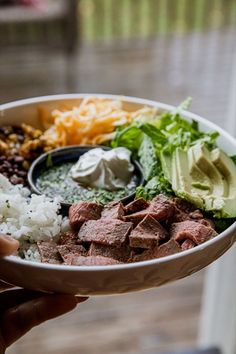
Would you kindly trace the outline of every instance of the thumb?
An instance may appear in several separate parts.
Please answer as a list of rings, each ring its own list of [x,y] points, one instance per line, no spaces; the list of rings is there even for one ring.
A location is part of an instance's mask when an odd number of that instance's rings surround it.
[[[11,236],[6,235],[2,234],[0,234],[0,256],[6,256],[11,254],[17,251],[17,250],[19,246],[19,242],[11,237]]]

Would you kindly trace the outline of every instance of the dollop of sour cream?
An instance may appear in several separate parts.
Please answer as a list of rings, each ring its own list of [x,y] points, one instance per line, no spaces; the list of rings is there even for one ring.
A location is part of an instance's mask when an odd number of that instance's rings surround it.
[[[112,191],[124,188],[130,181],[134,168],[134,167],[130,160],[131,156],[131,152],[127,149],[122,147],[118,147],[110,150],[104,150],[101,148],[95,148],[90,150],[81,156],[75,165],[71,167],[70,174],[73,180],[84,186],[94,188],[100,188]]]

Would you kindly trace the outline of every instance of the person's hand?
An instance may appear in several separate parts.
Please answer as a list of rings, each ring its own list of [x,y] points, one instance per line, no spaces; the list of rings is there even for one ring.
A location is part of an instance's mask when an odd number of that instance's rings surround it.
[[[12,286],[0,281],[0,354],[5,353],[6,348],[22,336],[32,328],[48,320],[61,315],[74,309],[78,303],[85,301],[88,298],[82,297],[76,297],[69,295],[64,295],[56,294],[50,295],[31,291],[24,289],[10,289]],[[0,256],[10,255],[18,249],[19,245],[18,241],[15,240],[8,236],[0,235]]]

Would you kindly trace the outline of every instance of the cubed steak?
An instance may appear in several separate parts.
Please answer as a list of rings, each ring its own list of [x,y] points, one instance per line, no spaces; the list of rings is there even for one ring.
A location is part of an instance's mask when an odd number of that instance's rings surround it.
[[[95,202],[90,202],[82,201],[72,205],[69,209],[69,219],[71,227],[75,230],[78,230],[85,221],[92,220],[96,220],[100,218],[103,207],[103,206]]]
[[[163,244],[158,247],[155,253],[156,258],[164,257],[165,256],[172,255],[181,251],[181,248],[179,244],[175,240],[171,239],[169,241]]]
[[[151,216],[147,215],[131,232],[129,236],[130,246],[134,248],[142,248],[149,249],[154,247],[158,245],[160,240],[166,238],[168,234],[166,230],[164,229],[160,223]]]
[[[189,213],[189,217],[192,219],[198,221],[196,220],[200,220],[203,219],[203,215],[201,211],[198,209],[194,210],[193,212]]]
[[[132,222],[136,225],[148,215],[152,216],[155,219],[159,221],[165,221],[169,219],[173,214],[175,209],[173,203],[170,198],[167,197],[162,194],[160,194],[157,196],[152,200],[147,208],[143,210],[125,216],[125,220],[128,221]]]
[[[116,219],[109,219],[103,218],[105,219],[94,220],[90,220],[84,223],[81,228],[78,234],[78,237],[81,242],[93,242],[101,244],[114,246],[119,247],[123,245],[126,241],[128,235],[132,228],[132,223],[128,222],[124,222],[120,220]]]
[[[74,257],[85,256],[87,255],[87,251],[86,250],[82,245],[68,244],[63,244],[65,245],[61,245],[57,246],[57,249],[64,262],[64,264],[69,265],[71,265],[72,260]]]
[[[137,255],[134,255],[131,261],[134,262],[144,261],[159,258],[164,257],[166,256],[175,254],[181,251],[181,247],[180,246],[175,240],[172,239],[167,242],[159,246],[155,247],[151,249],[146,250],[142,253]]]
[[[197,220],[198,222],[203,224],[204,225],[212,228],[215,229],[215,225],[213,221],[214,220],[208,219],[204,219],[206,218]]]
[[[137,199],[136,199],[125,206],[125,213],[128,214],[132,214],[147,208],[149,207],[150,203],[148,202],[143,198],[139,198]]]
[[[169,223],[182,222],[182,221],[191,220],[197,221],[203,219],[203,215],[201,211],[197,209],[189,202],[180,198],[175,197],[171,199],[173,203],[175,209],[173,214],[169,220]]]
[[[98,266],[109,265],[120,264],[120,262],[114,259],[106,257],[100,256],[89,256],[85,257],[81,256],[80,257],[76,257],[72,258],[72,260],[71,265],[82,266]]]
[[[182,243],[181,248],[183,250],[187,250],[192,248],[196,246],[196,245],[192,240],[188,239],[187,239]]]
[[[101,214],[101,218],[119,219],[122,220],[125,213],[124,207],[122,203],[120,202],[114,201],[116,202],[111,202],[106,205],[103,210]]]
[[[73,244],[72,245],[77,243],[78,235],[77,237],[78,233],[79,232],[71,231],[66,231],[68,232],[61,233],[59,239],[58,244],[61,245],[69,245]]]
[[[162,194],[160,194],[151,200],[150,207],[149,207],[152,212],[155,216],[155,220],[156,219],[159,221],[165,221],[169,219],[173,214],[175,210],[173,203],[171,199]]]
[[[90,247],[88,252],[88,256],[101,256],[111,258],[123,263],[128,261],[130,257],[130,249],[128,245],[123,245],[125,246],[118,247],[103,245],[95,243],[92,243]]]
[[[194,221],[187,220],[182,222],[177,223],[173,223],[170,228],[170,237],[179,242],[189,239],[193,241],[196,244],[200,244],[208,240],[217,235],[217,233],[212,227],[203,225],[204,224]]]
[[[175,207],[184,212],[188,214],[191,212],[193,212],[196,208],[193,204],[184,199],[177,197],[176,197],[171,198],[171,199]]]
[[[57,244],[53,242],[38,242],[37,244],[39,252],[41,257],[41,261],[45,263],[56,264],[60,264],[62,263],[62,259],[57,249]]]

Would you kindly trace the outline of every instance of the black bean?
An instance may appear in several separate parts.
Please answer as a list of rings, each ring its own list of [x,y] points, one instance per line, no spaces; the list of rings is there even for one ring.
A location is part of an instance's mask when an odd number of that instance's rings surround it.
[[[24,160],[25,159],[21,156],[15,156],[14,159],[16,163],[22,163]]]
[[[18,171],[18,176],[22,177],[26,177],[27,176],[27,172],[23,171]]]
[[[7,159],[8,162],[10,162],[14,161],[15,157],[16,156],[8,156]]]
[[[5,160],[2,165],[3,166],[6,168],[10,168],[11,166],[11,164],[6,160]]]

